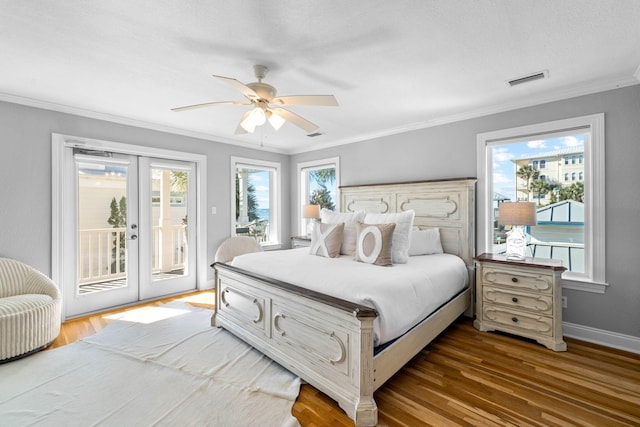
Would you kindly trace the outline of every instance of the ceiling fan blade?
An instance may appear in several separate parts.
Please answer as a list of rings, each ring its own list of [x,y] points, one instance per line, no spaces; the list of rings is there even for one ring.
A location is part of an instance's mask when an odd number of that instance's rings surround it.
[[[218,105],[250,105],[252,104],[233,101],[224,101],[220,102],[211,102],[205,103],[186,106],[176,108],[172,108],[171,111],[178,112],[187,110],[200,108]]]
[[[213,75],[213,77],[217,78],[225,82],[241,92],[244,96],[251,100],[256,100],[260,98],[258,94],[252,89],[247,86],[241,82],[235,79],[223,76]]]
[[[273,114],[275,114],[297,126],[301,128],[307,132],[307,133],[311,133],[317,130],[318,126],[313,123],[294,113],[285,109],[281,108],[275,108],[271,110]]]
[[[338,106],[338,103],[336,99],[333,95],[293,95],[289,96],[285,96],[277,97],[271,100],[269,104],[276,104],[286,106],[296,106],[300,105],[319,106]]]

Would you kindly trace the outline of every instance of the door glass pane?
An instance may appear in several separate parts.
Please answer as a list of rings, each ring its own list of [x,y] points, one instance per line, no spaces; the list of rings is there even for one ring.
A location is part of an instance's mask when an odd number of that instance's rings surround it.
[[[587,135],[583,131],[574,134],[557,137],[538,138],[534,140],[507,142],[493,145],[489,148],[492,161],[492,194],[493,253],[504,254],[506,251],[506,235],[512,226],[498,224],[498,212],[500,204],[504,202],[535,202],[537,210],[537,225],[526,227],[527,256],[531,257],[561,259],[569,271],[581,273],[585,271],[584,259],[585,225],[584,206],[585,172],[584,163],[572,160],[584,158],[584,142]]]
[[[152,242],[151,246],[152,280],[157,281],[187,275],[188,255],[187,229],[188,225],[188,186],[190,177],[188,172],[157,167],[151,169],[151,190]]]
[[[128,169],[127,165],[96,162],[77,161],[78,201],[78,294],[85,294],[127,286],[126,269],[127,247],[126,231],[127,223],[127,191]]]

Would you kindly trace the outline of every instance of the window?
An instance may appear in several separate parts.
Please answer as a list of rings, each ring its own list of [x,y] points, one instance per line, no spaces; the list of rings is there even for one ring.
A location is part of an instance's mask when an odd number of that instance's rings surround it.
[[[576,174],[574,171],[571,175],[571,180],[574,181],[576,180]]]
[[[583,164],[584,158],[584,156],[580,155],[579,158],[579,164]]]
[[[339,201],[337,195],[337,191],[339,183],[339,157],[331,158],[307,162],[298,164],[299,189],[300,199],[298,214],[298,218],[301,218],[299,230],[302,235],[306,234],[307,226],[306,222],[302,220],[302,206],[306,204],[317,204],[324,208],[337,211],[339,210]]]
[[[546,160],[540,160],[540,169],[545,169],[546,167]]]
[[[280,241],[279,231],[280,227],[280,194],[281,190],[280,163],[232,157],[231,161],[232,179],[232,226],[231,235],[243,235],[253,237],[263,246],[280,246]]]
[[[544,258],[562,259],[565,266],[570,269],[563,274],[563,286],[567,288],[604,294],[606,288],[605,277],[604,114],[587,116],[480,134],[478,138],[478,252],[500,252],[508,226],[499,226],[495,214],[497,201],[491,195],[499,194],[514,201],[527,200],[537,203],[538,224],[527,229],[530,239],[528,245],[529,255]],[[520,166],[530,164],[535,157],[556,158],[554,162],[547,163],[546,181],[539,180],[525,170],[518,173]],[[569,175],[573,180],[582,172],[581,182],[569,181]],[[575,159],[583,158],[583,165],[576,165]]]
[[[534,160],[533,163],[533,167],[536,171],[538,168],[538,160]]]
[[[539,178],[542,181],[546,181],[547,179],[546,175],[540,175]]]
[[[579,172],[579,179],[581,182],[584,178],[584,174],[583,172]]]

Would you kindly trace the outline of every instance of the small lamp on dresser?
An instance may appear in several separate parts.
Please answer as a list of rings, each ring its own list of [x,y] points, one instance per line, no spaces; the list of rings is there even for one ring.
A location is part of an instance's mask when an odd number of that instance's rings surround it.
[[[314,223],[320,218],[320,206],[313,204],[308,204],[303,206],[303,213],[302,217],[307,220],[307,237],[311,237],[312,232]]]
[[[506,259],[513,260],[521,261],[525,259],[526,243],[526,238],[524,226],[533,226],[537,224],[535,203],[531,202],[504,202],[500,204],[498,215],[498,221],[500,225],[512,225],[511,231],[507,232],[506,247]]]

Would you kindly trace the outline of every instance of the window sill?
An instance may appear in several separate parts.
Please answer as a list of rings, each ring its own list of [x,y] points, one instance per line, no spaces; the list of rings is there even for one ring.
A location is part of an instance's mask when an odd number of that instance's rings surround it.
[[[282,249],[282,244],[280,243],[264,243],[260,245],[264,248],[262,249],[266,251],[274,250],[278,250]]]
[[[562,288],[567,289],[588,292],[602,294],[604,294],[608,286],[608,283],[597,282],[588,280],[567,279],[563,278],[562,281]]]

